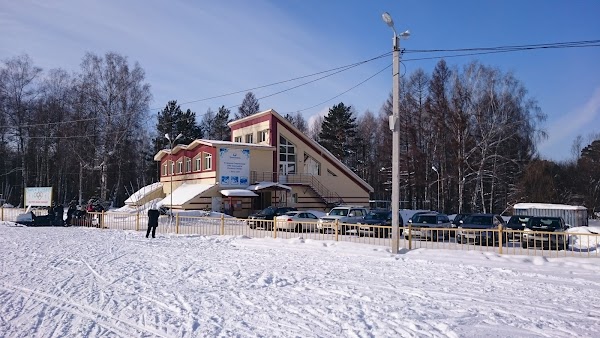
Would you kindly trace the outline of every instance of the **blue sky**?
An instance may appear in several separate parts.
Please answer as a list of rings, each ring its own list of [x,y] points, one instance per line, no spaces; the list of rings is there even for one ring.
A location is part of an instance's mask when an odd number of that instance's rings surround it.
[[[381,12],[387,11],[393,16],[397,30],[411,29],[411,38],[402,42],[402,47],[408,49],[442,49],[531,44],[600,39],[600,0],[459,1],[384,1],[252,0],[194,1],[40,0],[4,1],[0,1],[0,60],[26,53],[45,70],[58,67],[77,72],[82,58],[87,51],[102,55],[109,51],[118,52],[144,67],[154,97],[153,112],[160,110],[172,98],[184,103],[307,75],[375,57],[391,50],[392,33],[381,19]],[[571,159],[571,144],[578,134],[587,141],[588,134],[600,132],[600,47],[517,52],[446,59],[451,66],[460,66],[474,60],[516,74],[548,117],[544,127],[551,137],[538,145],[542,157],[555,160]],[[320,104],[346,91],[391,64],[391,57],[378,60],[293,90],[260,100],[261,109],[272,108],[282,114],[301,111],[307,119],[325,111],[332,105],[341,102],[354,106],[359,113],[369,110],[378,112],[391,90],[391,69],[386,70],[360,86],[326,103]],[[230,107],[242,103],[244,93],[181,105],[201,115],[209,108]],[[430,73],[438,60],[404,62],[408,73],[420,68]],[[259,98],[315,78],[254,90]],[[403,58],[417,57],[413,54]]]

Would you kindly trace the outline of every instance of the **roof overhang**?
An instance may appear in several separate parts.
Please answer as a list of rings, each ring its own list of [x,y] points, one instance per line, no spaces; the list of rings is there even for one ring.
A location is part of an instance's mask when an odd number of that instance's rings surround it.
[[[249,190],[245,189],[229,189],[225,190],[221,190],[220,192],[223,196],[230,197],[254,197],[258,196],[257,194]]]
[[[276,191],[285,190],[290,191],[293,189],[292,188],[286,185],[281,184],[277,182],[259,182],[246,188],[247,190],[256,191]]]
[[[205,184],[190,184],[184,183],[178,187],[163,199],[157,203],[157,207],[164,206],[173,206],[180,207],[188,202],[193,199],[198,197],[203,194],[207,193],[207,192],[217,185]]]

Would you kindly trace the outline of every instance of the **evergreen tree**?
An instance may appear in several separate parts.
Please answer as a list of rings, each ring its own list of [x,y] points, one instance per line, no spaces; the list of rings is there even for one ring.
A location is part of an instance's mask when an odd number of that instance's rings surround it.
[[[295,127],[300,131],[305,134],[309,133],[308,132],[308,125],[306,121],[300,112],[296,112],[296,114],[294,115],[288,113],[283,117],[287,120]]]
[[[356,119],[353,115],[351,106],[345,106],[342,102],[330,108],[328,115],[324,118],[321,131],[319,135],[319,142],[336,157],[348,166],[353,167],[355,163],[353,163],[355,158],[357,128]]]
[[[235,117],[236,119],[240,119],[254,114],[260,111],[259,103],[255,96],[252,92],[247,92],[242,103],[238,108],[238,112]]]
[[[214,126],[215,114],[211,108],[208,108],[201,121],[201,128],[203,132],[204,138],[214,140],[215,138]]]
[[[202,138],[202,130],[196,122],[196,114],[189,109],[183,112],[175,99],[168,102],[164,109],[158,113],[157,120],[157,137],[155,140],[155,144],[158,149],[168,148],[170,146],[169,141],[163,136],[168,133],[174,139],[180,132],[183,136],[174,144],[184,144],[189,143],[198,138]]]
[[[214,119],[213,126],[213,130],[214,134],[212,139],[217,140],[231,141],[231,130],[228,125],[230,121],[230,110],[225,108],[225,106],[221,106],[218,111]]]

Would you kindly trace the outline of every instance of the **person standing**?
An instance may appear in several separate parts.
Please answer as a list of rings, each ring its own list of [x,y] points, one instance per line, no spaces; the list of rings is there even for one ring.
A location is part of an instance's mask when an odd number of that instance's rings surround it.
[[[76,210],[76,205],[75,201],[71,201],[67,210],[67,215],[66,224],[67,226],[71,226],[73,222],[73,215],[77,209]]]
[[[152,234],[152,238],[155,238],[155,233],[158,226],[158,221],[160,214],[159,210],[157,209],[156,205],[153,205],[148,211],[148,228],[146,234],[146,238],[148,238],[151,232]]]

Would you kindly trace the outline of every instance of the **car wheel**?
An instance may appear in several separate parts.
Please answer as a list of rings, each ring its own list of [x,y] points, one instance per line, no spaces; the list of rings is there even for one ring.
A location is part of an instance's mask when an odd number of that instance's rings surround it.
[[[522,241],[521,243],[521,247],[525,249],[529,248],[528,247],[528,243],[526,241]]]
[[[462,236],[460,235],[458,235],[454,238],[456,238],[456,242],[459,244],[462,244]]]
[[[319,229],[319,233],[324,234],[325,230],[324,232],[324,228],[320,228],[322,229]]]
[[[406,240],[409,240],[409,236],[406,235],[404,236]]]
[[[295,231],[299,233],[302,233],[303,231],[302,225],[301,224],[297,224],[295,227]]]

